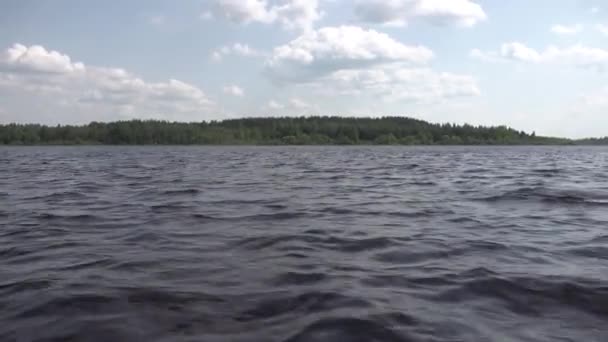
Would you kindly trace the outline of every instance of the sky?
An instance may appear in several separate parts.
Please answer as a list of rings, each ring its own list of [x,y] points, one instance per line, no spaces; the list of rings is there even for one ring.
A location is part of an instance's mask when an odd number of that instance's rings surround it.
[[[1,0],[0,5],[0,123],[82,124],[87,122],[138,119],[158,119],[176,121],[204,121],[243,117],[321,115],[360,116],[409,116],[434,122],[506,125],[538,134],[576,138],[608,135],[608,1],[602,0],[169,0],[94,1],[89,0]]]

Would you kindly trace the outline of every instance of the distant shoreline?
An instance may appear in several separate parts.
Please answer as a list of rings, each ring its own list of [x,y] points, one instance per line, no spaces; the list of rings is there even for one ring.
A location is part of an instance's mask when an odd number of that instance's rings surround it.
[[[111,144],[83,143],[75,144],[71,143],[55,144],[46,143],[42,144],[4,144],[0,143],[0,148],[3,147],[346,147],[344,148],[353,147],[544,147],[542,146],[551,147],[589,147],[598,146],[596,147],[608,146],[608,144],[574,143],[562,144],[557,143],[555,144],[478,144],[474,145],[470,144],[436,144],[432,145],[412,144],[408,145],[398,144],[343,144],[309,144],[305,145],[287,144]]]
[[[336,146],[341,145],[374,146],[382,145],[423,146],[533,146],[549,145],[556,146],[608,145],[608,137],[599,139],[573,139],[537,136],[534,132],[530,133],[503,126],[481,126],[431,123],[421,120],[405,117],[362,118],[329,116],[316,117],[247,118],[205,122],[189,123],[148,120],[137,120],[102,123],[94,122],[84,125],[64,125],[51,126],[36,124],[0,124],[0,145],[19,146],[88,146],[109,145],[126,146],[130,145],[149,146],[264,146]]]

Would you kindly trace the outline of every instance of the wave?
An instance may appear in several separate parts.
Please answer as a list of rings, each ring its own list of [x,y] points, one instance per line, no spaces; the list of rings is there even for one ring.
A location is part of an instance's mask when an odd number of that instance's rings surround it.
[[[81,191],[57,191],[59,192],[54,192],[46,194],[26,197],[22,200],[27,201],[36,201],[40,200],[51,201],[57,201],[68,200],[73,201],[88,198],[86,194]]]
[[[162,192],[162,195],[172,196],[183,195],[195,195],[200,193],[201,192],[199,189],[189,188],[187,189],[180,189],[166,190]]]
[[[326,207],[318,210],[317,212],[342,215],[378,216],[376,217],[396,217],[409,218],[430,217],[439,215],[454,214],[453,210],[435,209],[420,209],[416,211],[386,211],[364,210],[358,210],[350,208],[332,207]]]
[[[608,246],[584,246],[586,247],[574,248],[570,249],[565,252],[576,256],[580,256],[588,258],[592,258],[599,259],[608,260]]]
[[[295,245],[302,245],[315,248],[333,250],[348,253],[357,253],[379,249],[384,249],[395,246],[399,246],[402,241],[409,240],[405,238],[400,239],[385,237],[355,239],[353,238],[342,238],[334,236],[321,236],[318,234],[309,234],[272,236],[264,237],[254,237],[242,239],[235,244],[236,247],[241,247],[253,250],[274,249],[281,250],[280,246],[283,244],[286,250],[293,249]]]
[[[466,147],[445,150],[441,147],[391,149],[326,147],[313,148],[167,147],[131,148],[81,147],[70,149],[48,147],[31,154],[28,149],[2,151],[6,166],[0,173],[0,208],[0,341],[74,341],[87,340],[128,341],[434,341],[555,341],[564,336],[573,341],[604,341],[608,335],[608,240],[607,225],[608,189],[602,151],[555,149],[516,147],[503,149]],[[40,167],[40,157],[52,162]]]
[[[535,201],[549,204],[582,205],[589,205],[608,206],[608,195],[601,193],[597,193],[572,190],[557,190],[541,187],[524,187],[516,190],[504,192],[502,194],[476,199],[480,201],[491,202],[524,201]]]
[[[312,273],[290,272],[286,272],[277,276],[271,283],[275,286],[287,286],[291,285],[300,286],[307,286],[320,283],[327,279],[328,275],[325,273],[314,272]]]
[[[493,275],[492,276],[478,277],[462,282],[456,288],[444,291],[435,297],[436,300],[443,302],[447,301],[452,302],[478,301],[482,298],[492,298],[498,300],[514,313],[537,316],[544,312],[550,311],[552,307],[557,309],[567,307],[580,311],[608,318],[608,286],[597,281],[560,277],[509,277]]]
[[[323,312],[330,312],[335,309],[354,308],[368,308],[372,306],[369,302],[362,299],[333,292],[312,291],[296,295],[278,296],[277,294],[270,299],[262,300],[253,308],[245,311],[236,318],[240,321],[248,321],[268,319],[286,315],[292,316],[296,314],[301,315],[305,315]]]
[[[36,219],[44,221],[53,220],[66,220],[83,221],[81,222],[88,221],[100,221],[104,220],[102,217],[90,214],[84,213],[74,213],[66,212],[62,213],[56,212],[44,212],[35,216]]]
[[[435,248],[424,250],[408,248],[393,248],[388,251],[375,254],[372,259],[385,263],[394,264],[410,264],[421,263],[427,261],[432,261],[470,254],[494,253],[500,251],[509,251],[512,249],[505,244],[491,241],[469,241],[459,245],[449,246],[451,245],[443,244]]]
[[[329,318],[320,320],[310,325],[295,335],[284,341],[287,342],[326,342],[341,341],[364,342],[370,341],[397,342],[410,342],[415,341],[411,338],[396,332],[388,327],[371,320],[352,318]]]

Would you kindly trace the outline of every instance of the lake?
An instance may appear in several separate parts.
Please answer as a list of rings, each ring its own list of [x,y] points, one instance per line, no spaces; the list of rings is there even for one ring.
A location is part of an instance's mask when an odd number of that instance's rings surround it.
[[[608,147],[131,147],[101,146],[97,147],[0,147],[0,341],[451,341],[567,341],[606,342],[608,336]]]

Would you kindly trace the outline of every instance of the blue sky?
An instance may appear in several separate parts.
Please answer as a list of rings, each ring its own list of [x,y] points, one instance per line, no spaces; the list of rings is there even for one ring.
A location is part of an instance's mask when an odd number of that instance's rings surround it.
[[[405,115],[433,121],[495,125],[504,124],[540,134],[573,137],[608,136],[608,3],[601,0],[197,0],[170,1],[166,0],[98,1],[68,0],[5,0],[0,3],[0,122],[80,123],[141,118],[194,121],[252,116],[323,115],[365,116]]]

